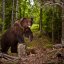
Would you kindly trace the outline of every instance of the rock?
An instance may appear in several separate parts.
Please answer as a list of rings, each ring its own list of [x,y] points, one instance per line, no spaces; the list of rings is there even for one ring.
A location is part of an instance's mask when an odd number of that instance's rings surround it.
[[[53,45],[53,48],[62,48],[64,46],[61,44],[57,44]]]
[[[26,45],[22,44],[18,44],[18,56],[21,57],[25,57],[26,55]]]
[[[29,55],[32,54],[36,54],[35,48],[27,48],[26,52],[28,56]]]

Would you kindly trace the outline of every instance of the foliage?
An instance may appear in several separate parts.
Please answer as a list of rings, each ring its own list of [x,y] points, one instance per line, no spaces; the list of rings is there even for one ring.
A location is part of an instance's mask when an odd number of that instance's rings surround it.
[[[46,31],[50,32],[52,28],[51,29],[52,21],[52,17],[53,15],[52,14],[53,10],[52,12],[52,7],[49,6],[49,7],[44,6],[43,9],[43,29]]]
[[[43,34],[42,33],[42,37],[39,37],[40,33],[40,31],[35,31],[37,32],[33,32],[34,37],[32,42],[28,42],[30,41],[27,39],[25,39],[27,47],[32,48],[40,47],[41,49],[41,47],[44,48],[42,47],[47,48],[51,48],[53,44],[52,43],[50,39],[50,38]]]
[[[39,27],[39,24],[33,24],[31,28],[32,31],[38,31]]]
[[[53,5],[55,6],[51,5],[43,5],[43,2],[42,5],[43,6],[42,9],[43,9],[42,14],[42,30],[49,34],[50,33],[51,35],[52,31],[52,24],[54,25],[53,29],[54,28],[53,30],[55,38],[61,37],[61,26],[62,22],[61,15],[61,7],[58,5]],[[19,9],[18,7],[18,13],[17,11],[18,15],[18,19],[23,18],[21,17],[26,17],[31,18],[32,16],[34,21],[33,22],[33,26],[30,28],[34,31],[35,30],[39,30],[40,24],[40,19],[41,21],[40,16],[40,12],[41,4],[40,6],[41,0],[39,3],[38,0],[33,0],[34,2],[34,3],[32,6],[30,0],[17,0],[19,1],[18,5]],[[4,0],[6,1],[5,4],[6,2],[5,7],[6,7],[5,10],[5,23],[4,26],[5,24],[5,29],[9,28],[11,26],[11,22],[12,18],[11,19],[12,13],[12,0]],[[16,0],[13,1],[15,1],[14,4],[14,21],[16,19],[16,15],[15,17],[16,13]],[[2,0],[0,2],[1,3],[0,6],[0,11],[2,11],[1,7],[2,8],[1,6],[2,2]],[[1,19],[0,24],[2,24],[2,20]]]
[[[45,6],[43,8],[43,23],[42,21],[43,25],[43,30],[47,32],[48,33],[52,32],[52,23],[54,27],[53,28],[54,34],[57,39],[58,37],[58,33],[59,33],[61,37],[61,29],[62,25],[60,24],[62,24],[61,11],[62,11],[60,6],[58,5],[53,5],[55,6],[49,5]]]
[[[22,18],[23,17],[33,17],[34,19],[34,23],[39,23],[39,7],[38,2],[34,1],[35,2],[33,6],[31,5],[29,0],[19,0],[18,6],[19,4],[18,8],[19,6],[18,13],[18,19]],[[6,9],[5,7],[5,19],[6,17],[5,22],[5,29],[9,28],[11,26],[11,22],[12,18],[11,19],[12,13],[12,1],[6,0],[5,5]],[[15,3],[14,6],[15,7],[14,10],[14,19],[15,21],[15,16],[16,10],[15,12],[16,8],[16,1],[13,3]],[[38,12],[38,13],[37,14],[37,12]]]

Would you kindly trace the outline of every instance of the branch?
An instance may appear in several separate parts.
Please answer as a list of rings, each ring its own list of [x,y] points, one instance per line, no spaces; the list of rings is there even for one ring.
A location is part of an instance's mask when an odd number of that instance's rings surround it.
[[[17,62],[17,60],[21,59],[18,57],[12,56],[2,53],[0,53],[0,58],[3,58],[7,60],[8,61],[13,62]]]

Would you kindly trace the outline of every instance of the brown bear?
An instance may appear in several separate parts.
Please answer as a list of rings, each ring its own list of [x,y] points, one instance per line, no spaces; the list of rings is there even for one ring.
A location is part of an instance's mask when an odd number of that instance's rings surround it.
[[[11,47],[11,52],[13,53],[17,53],[17,49],[18,41],[20,43],[24,43],[24,36],[28,37],[30,40],[31,42],[33,38],[33,34],[29,27],[30,26],[32,25],[32,19],[28,18],[22,18],[21,20],[17,20],[12,27],[11,27],[2,35],[1,42],[1,52],[3,53],[7,53],[9,48]]]

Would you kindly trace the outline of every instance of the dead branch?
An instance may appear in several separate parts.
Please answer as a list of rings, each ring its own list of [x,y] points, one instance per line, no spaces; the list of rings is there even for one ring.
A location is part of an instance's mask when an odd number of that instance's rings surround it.
[[[2,53],[0,53],[0,58],[4,58],[5,60],[9,62],[9,61],[12,62],[16,62],[21,58],[13,56],[12,56]]]

